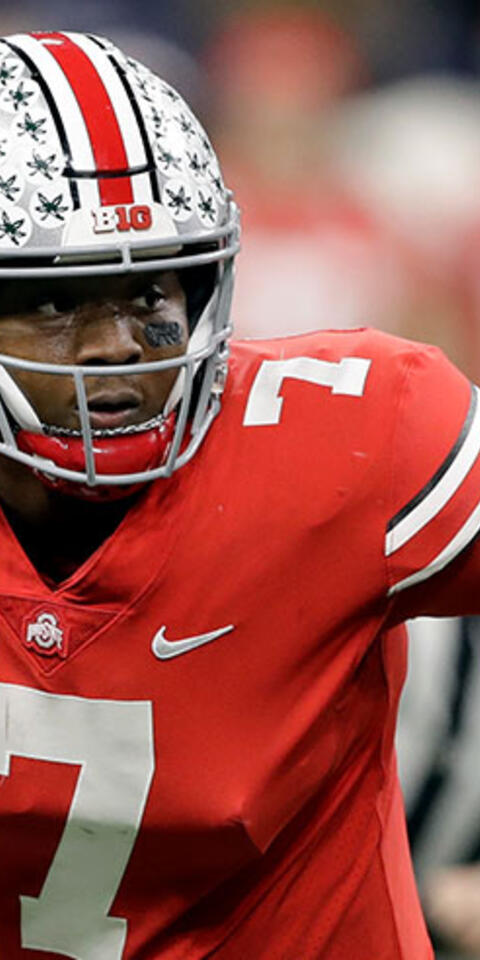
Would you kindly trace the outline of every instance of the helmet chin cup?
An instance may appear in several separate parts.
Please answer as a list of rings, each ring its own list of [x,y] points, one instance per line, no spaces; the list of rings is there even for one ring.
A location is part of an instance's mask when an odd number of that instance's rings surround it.
[[[84,442],[81,437],[56,437],[20,430],[17,435],[18,448],[23,452],[34,456],[44,463],[35,469],[35,473],[46,486],[54,491],[92,501],[103,501],[123,498],[130,495],[142,487],[141,482],[117,486],[106,483],[91,486],[73,481],[52,473],[48,470],[49,465],[81,473],[86,471]],[[121,474],[126,475],[153,470],[165,461],[174,434],[175,414],[171,413],[155,428],[128,435],[94,439],[94,453],[98,474],[104,480],[110,476]]]

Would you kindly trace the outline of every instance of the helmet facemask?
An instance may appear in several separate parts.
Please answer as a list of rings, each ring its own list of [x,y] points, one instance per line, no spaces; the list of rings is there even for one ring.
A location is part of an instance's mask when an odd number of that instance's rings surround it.
[[[190,336],[186,354],[169,359],[131,365],[57,365],[0,354],[0,453],[30,467],[59,490],[93,498],[130,493],[134,486],[172,473],[193,457],[218,412],[226,374],[227,342],[231,332],[229,318],[233,284],[233,260],[239,245],[238,211],[223,185],[214,153],[200,125],[178,95],[141,65],[131,61],[105,41],[76,34],[6,37],[5,61],[36,89],[35,101],[47,111],[50,102],[45,90],[54,75],[64,74],[76,93],[84,69],[89,76],[93,70],[117,111],[115,136],[123,131],[127,151],[144,153],[144,168],[79,171],[71,157],[61,156],[61,129],[54,109],[46,114],[44,128],[51,127],[51,140],[20,154],[13,120],[7,132],[14,148],[9,159],[19,165],[17,211],[2,203],[0,165],[0,223],[22,220],[20,242],[0,236],[0,281],[53,280],[60,277],[147,276],[160,270],[176,270],[186,294]],[[90,428],[87,377],[117,377],[167,371],[178,373],[170,395],[156,422],[135,425],[103,437]],[[80,422],[78,436],[68,436],[42,421],[14,379],[17,370],[32,371],[52,378],[53,391],[57,376],[73,378]],[[21,179],[26,162],[37,166],[47,159],[45,147],[56,162],[57,180],[42,191]],[[129,97],[121,100],[117,78],[129,87]],[[77,200],[70,205],[57,199],[68,192]],[[42,228],[42,214],[32,215],[39,206],[50,225]],[[84,124],[89,129],[85,108],[78,93]],[[167,168],[172,156],[176,166],[175,178]],[[129,203],[111,202],[123,196],[140,202]],[[141,133],[133,144],[134,120]]]

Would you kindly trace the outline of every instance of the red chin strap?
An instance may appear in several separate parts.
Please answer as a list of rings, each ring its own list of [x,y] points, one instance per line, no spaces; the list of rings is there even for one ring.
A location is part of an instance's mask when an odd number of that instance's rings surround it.
[[[165,461],[174,431],[176,414],[172,411],[159,426],[142,432],[109,438],[93,438],[96,472],[101,475],[130,474],[155,469]],[[78,472],[86,472],[84,443],[81,437],[54,437],[22,430],[16,436],[19,449],[24,452],[50,460],[58,467]],[[94,501],[109,501],[129,496],[143,487],[144,482],[121,485],[89,485],[55,476],[38,468],[35,473],[48,488],[64,494]]]

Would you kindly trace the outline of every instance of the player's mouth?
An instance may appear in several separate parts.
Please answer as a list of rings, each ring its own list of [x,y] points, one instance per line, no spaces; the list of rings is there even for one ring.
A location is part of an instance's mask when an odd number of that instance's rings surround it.
[[[137,392],[131,391],[123,391],[118,393],[108,392],[102,392],[88,398],[89,419],[92,430],[97,431],[110,430],[129,426],[139,421],[139,412],[141,408],[141,399]]]

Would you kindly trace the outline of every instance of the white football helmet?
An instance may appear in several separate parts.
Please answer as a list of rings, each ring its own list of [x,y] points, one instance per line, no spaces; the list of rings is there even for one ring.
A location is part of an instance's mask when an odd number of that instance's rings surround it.
[[[86,496],[105,496],[171,473],[192,458],[218,412],[226,374],[234,257],[239,248],[239,216],[230,192],[225,189],[217,159],[204,130],[178,93],[143,65],[125,55],[106,39],[77,33],[38,33],[9,36],[0,40],[0,280],[94,276],[189,268],[216,263],[214,287],[191,322],[189,349],[183,357],[135,366],[135,373],[175,368],[179,372],[167,405],[152,422],[105,432],[91,430],[85,382],[85,377],[131,375],[130,365],[72,366],[33,362],[0,353],[0,453],[28,465],[57,487]],[[16,369],[51,375],[53,390],[57,376],[74,378],[81,429],[67,432],[42,421],[14,378]]]

